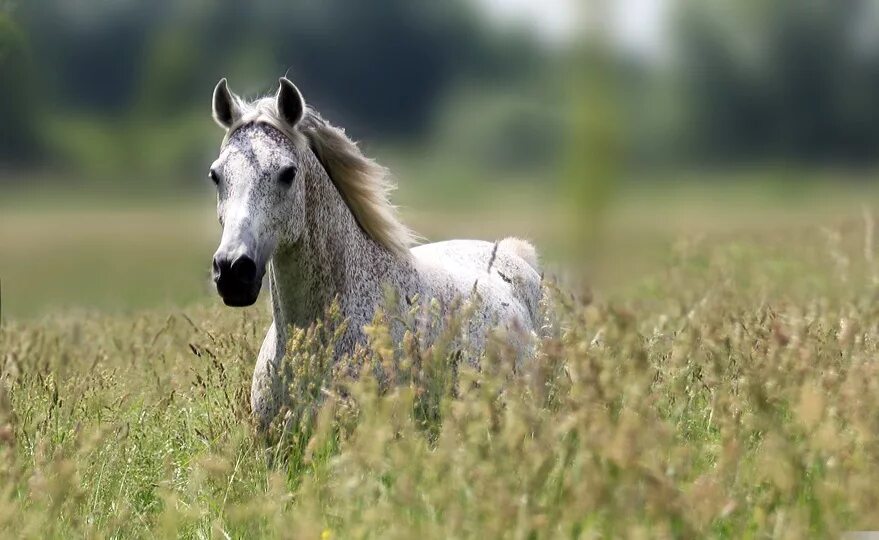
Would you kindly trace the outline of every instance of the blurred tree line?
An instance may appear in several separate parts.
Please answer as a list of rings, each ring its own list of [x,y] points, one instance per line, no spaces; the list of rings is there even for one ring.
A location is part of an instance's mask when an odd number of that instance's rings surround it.
[[[632,58],[603,45],[590,53],[588,38],[569,47],[547,47],[523,31],[500,31],[488,24],[471,0],[370,0],[239,1],[231,0],[113,0],[0,0],[0,168],[67,168],[89,179],[157,175],[171,182],[200,171],[219,137],[208,117],[208,98],[215,81],[227,75],[234,90],[250,96],[272,90],[277,77],[286,72],[325,115],[343,124],[358,138],[403,143],[425,141],[463,159],[512,170],[575,164],[580,145],[605,129],[581,129],[592,115],[620,124],[612,140],[581,149],[585,153],[613,147],[613,159],[654,167],[788,161],[810,165],[875,165],[879,144],[879,7],[869,0],[679,0],[673,21],[671,61]],[[583,100],[572,85],[583,84]]]
[[[301,2],[214,0],[175,1],[29,0],[0,3],[0,110],[3,125],[0,164],[50,166],[71,162],[89,175],[110,176],[129,171],[151,173],[163,168],[170,171],[194,163],[201,167],[200,153],[216,144],[217,134],[209,119],[209,96],[218,78],[227,76],[234,91],[251,96],[274,90],[278,76],[286,74],[302,88],[310,102],[358,136],[407,141],[425,134],[442,99],[459,81],[521,81],[539,61],[539,51],[525,34],[489,32],[469,1],[383,0],[352,2],[344,0],[310,0]]]
[[[703,161],[778,160],[816,164],[875,164],[879,151],[879,3],[871,0],[733,0],[682,0],[676,30],[680,55],[680,94],[687,107],[683,132],[687,158]]]

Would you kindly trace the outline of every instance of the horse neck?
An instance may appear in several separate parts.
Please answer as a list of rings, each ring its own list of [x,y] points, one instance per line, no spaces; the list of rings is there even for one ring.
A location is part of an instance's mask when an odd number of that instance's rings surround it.
[[[310,152],[303,167],[304,197],[304,227],[298,242],[279,245],[272,260],[270,276],[273,311],[276,327],[284,335],[288,325],[305,327],[324,316],[328,306],[338,297],[343,317],[350,318],[354,309],[362,314],[364,303],[379,301],[383,295],[381,279],[394,279],[398,276],[413,276],[409,259],[394,254],[368,237],[359,225],[331,179],[315,157]]]

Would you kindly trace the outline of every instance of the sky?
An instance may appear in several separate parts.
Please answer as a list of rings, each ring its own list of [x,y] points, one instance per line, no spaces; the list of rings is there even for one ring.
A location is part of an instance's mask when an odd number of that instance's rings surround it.
[[[587,0],[475,0],[485,11],[491,19],[502,25],[511,25],[530,28],[544,41],[550,45],[567,44],[588,28],[590,23],[586,15]],[[649,58],[661,56],[665,47],[665,23],[670,0],[605,0],[611,22],[612,32],[619,44],[632,53]],[[599,5],[600,0],[592,1],[590,5]]]

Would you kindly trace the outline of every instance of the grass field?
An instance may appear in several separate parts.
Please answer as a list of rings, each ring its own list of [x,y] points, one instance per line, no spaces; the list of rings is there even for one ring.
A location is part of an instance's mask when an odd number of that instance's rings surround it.
[[[497,239],[512,234],[533,240],[549,270],[567,277],[585,275],[594,290],[606,293],[621,291],[655,275],[667,260],[670,248],[681,239],[719,241],[748,239],[771,241],[781,231],[845,227],[861,219],[862,208],[879,199],[879,191],[871,183],[831,181],[825,176],[797,184],[759,178],[718,178],[708,186],[694,178],[671,182],[621,187],[605,214],[597,245],[571,245],[570,227],[552,183],[450,182],[438,177],[418,177],[413,186],[404,182],[395,197],[408,224],[428,241],[461,238]],[[206,185],[202,194],[187,192],[179,196],[134,193],[121,189],[84,193],[48,185],[44,190],[4,193],[0,197],[0,287],[3,316],[33,318],[62,311],[131,313],[144,308],[172,308],[215,300],[209,277],[210,260],[220,238],[212,194]]]
[[[205,271],[216,236],[209,205],[187,202],[121,210],[6,207],[0,215],[4,316],[0,332],[0,531],[20,537],[223,537],[356,538],[836,537],[844,530],[879,529],[879,312],[871,217],[860,212],[869,192],[813,193],[781,210],[770,195],[755,201],[727,189],[679,196],[667,189],[628,197],[610,214],[592,298],[553,292],[554,335],[541,342],[538,361],[514,375],[502,340],[492,345],[480,371],[451,372],[446,350],[407,347],[400,361],[392,362],[382,324],[369,330],[374,352],[364,360],[390,368],[397,384],[384,387],[368,376],[356,381],[335,377],[317,337],[331,332],[320,327],[299,335],[288,345],[297,373],[293,391],[298,403],[264,441],[255,437],[249,421],[249,377],[268,320],[264,305],[238,312],[221,308],[209,295]],[[510,213],[513,202],[445,213],[404,192],[409,220],[430,237],[516,233],[533,237],[549,252],[550,267],[564,265],[563,224],[534,193],[512,194],[504,201],[527,200]],[[60,310],[54,302],[65,293],[71,307]]]

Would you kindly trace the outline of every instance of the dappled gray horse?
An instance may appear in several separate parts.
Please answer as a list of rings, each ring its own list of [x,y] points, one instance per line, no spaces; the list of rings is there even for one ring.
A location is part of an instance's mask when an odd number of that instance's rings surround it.
[[[228,306],[249,306],[257,300],[266,271],[274,319],[262,345],[254,372],[251,401],[257,423],[265,428],[288,397],[280,373],[290,326],[306,327],[322,317],[334,299],[338,299],[342,316],[350,323],[336,348],[337,357],[351,353],[367,340],[363,330],[386,299],[386,287],[393,287],[400,302],[435,299],[444,313],[461,299],[472,302],[473,316],[459,340],[467,358],[478,359],[489,331],[497,328],[523,355],[527,355],[538,321],[541,281],[534,247],[513,237],[496,242],[458,240],[413,246],[413,235],[399,220],[387,197],[391,188],[385,169],[363,155],[342,130],[330,125],[306,104],[298,89],[284,77],[276,95],[247,102],[229,91],[225,78],[218,83],[213,94],[213,118],[226,132],[218,158],[208,173],[216,185],[218,218],[223,228],[222,238],[213,260],[213,277],[218,292]],[[392,329],[395,340],[402,338],[402,329]]]

